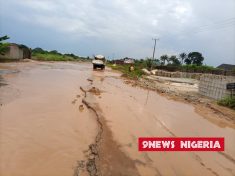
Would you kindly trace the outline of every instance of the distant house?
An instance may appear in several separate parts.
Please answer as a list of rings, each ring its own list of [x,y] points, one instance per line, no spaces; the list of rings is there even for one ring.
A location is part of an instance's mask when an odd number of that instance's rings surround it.
[[[8,47],[8,49],[4,55],[0,55],[0,58],[5,59],[10,59],[19,60],[27,58],[29,58],[30,60],[31,56],[31,51],[27,46],[23,45],[19,45],[14,43],[10,43]]]
[[[131,58],[126,57],[122,59],[117,59],[112,61],[113,63],[118,64],[134,64],[134,62],[135,60]]]
[[[119,64],[124,64],[124,60],[122,59],[117,59],[112,61],[114,62],[112,63]]]
[[[227,64],[222,64],[220,65],[216,68],[222,69],[226,71],[230,71],[235,70],[235,65]]]
[[[136,61],[132,58],[125,57],[123,60],[124,64],[134,64],[134,61]]]

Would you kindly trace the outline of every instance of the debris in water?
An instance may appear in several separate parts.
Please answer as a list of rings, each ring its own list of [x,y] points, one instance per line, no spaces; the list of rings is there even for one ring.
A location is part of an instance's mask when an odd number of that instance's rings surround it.
[[[84,106],[82,105],[80,105],[79,108],[80,111],[83,111],[84,110]]]
[[[94,87],[93,87],[87,91],[90,92],[94,94],[95,95],[100,95],[101,93],[101,92],[98,88]]]
[[[87,80],[91,82],[93,82],[93,80],[88,78]]]
[[[75,104],[77,100],[78,99],[74,99],[72,102],[72,104]]]

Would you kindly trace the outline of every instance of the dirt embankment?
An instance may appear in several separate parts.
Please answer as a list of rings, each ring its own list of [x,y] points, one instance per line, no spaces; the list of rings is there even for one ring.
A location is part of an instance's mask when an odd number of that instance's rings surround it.
[[[80,88],[84,94],[82,101],[85,106],[94,112],[96,119],[97,125],[98,127],[97,134],[93,143],[89,145],[88,150],[84,152],[86,156],[86,160],[78,161],[77,167],[75,169],[74,176],[88,175],[93,176],[98,176],[103,175],[107,176],[124,175],[133,175],[138,176],[139,174],[135,165],[134,161],[129,158],[125,153],[120,150],[119,146],[113,139],[112,133],[107,124],[101,109],[95,99],[95,96],[99,96],[101,99],[101,90],[93,86],[93,82],[92,78],[87,80],[91,83],[86,87],[80,87]]]
[[[159,93],[161,95],[174,100],[183,102],[191,104],[195,107],[195,111],[202,116],[213,123],[215,123],[220,126],[223,127],[230,127],[235,129],[235,111],[231,109],[217,105],[216,101],[200,95],[196,92],[181,90],[173,88],[173,86],[164,84],[164,83],[143,78],[138,80],[132,80],[125,77],[123,77],[126,84],[129,84],[134,87],[136,86],[149,90],[155,91]]]

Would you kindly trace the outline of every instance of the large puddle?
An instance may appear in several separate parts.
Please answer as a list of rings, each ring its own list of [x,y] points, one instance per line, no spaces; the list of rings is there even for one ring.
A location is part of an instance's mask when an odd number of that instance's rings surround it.
[[[5,176],[33,176],[51,176],[55,175],[60,176],[72,176],[78,160],[83,159],[84,155],[83,153],[94,138],[97,126],[92,113],[85,108],[83,111],[79,111],[79,106],[81,104],[81,93],[79,86],[87,84],[87,77],[91,74],[87,70],[91,65],[62,63],[44,64],[21,63],[15,64],[14,68],[21,71],[17,74],[5,73],[3,76],[8,85],[1,87],[0,92],[1,101],[0,112],[0,175]]]

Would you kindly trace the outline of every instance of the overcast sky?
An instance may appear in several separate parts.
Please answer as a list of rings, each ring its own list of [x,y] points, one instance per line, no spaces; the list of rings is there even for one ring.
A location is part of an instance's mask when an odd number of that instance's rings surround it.
[[[222,63],[226,63],[235,64],[235,0],[27,0],[0,0],[0,35],[7,35],[11,38],[8,42],[22,43],[32,48],[39,47],[49,50],[57,50],[64,53],[73,53],[84,56],[90,56],[94,54],[103,54],[109,58],[126,57],[143,58],[152,56],[153,44],[152,38],[158,38],[156,50],[156,58],[163,54],[176,55],[182,52],[186,52],[197,51],[202,53],[205,58],[205,64],[216,66]]]

